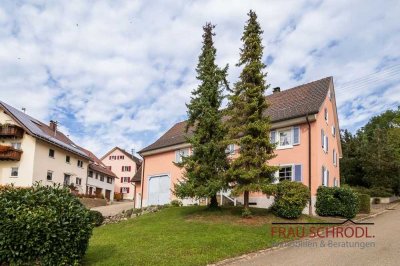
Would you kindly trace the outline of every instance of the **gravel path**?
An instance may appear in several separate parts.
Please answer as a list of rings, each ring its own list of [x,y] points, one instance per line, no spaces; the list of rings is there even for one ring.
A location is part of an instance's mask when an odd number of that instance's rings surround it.
[[[97,207],[91,208],[91,210],[95,210],[100,212],[104,215],[102,216],[113,216],[123,211],[124,210],[126,210],[134,208],[134,202],[132,201],[128,201],[130,202],[114,202],[114,203],[110,205]]]

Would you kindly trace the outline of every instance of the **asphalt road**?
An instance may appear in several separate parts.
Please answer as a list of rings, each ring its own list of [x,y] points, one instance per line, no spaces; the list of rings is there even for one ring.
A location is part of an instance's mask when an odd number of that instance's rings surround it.
[[[264,265],[299,265],[303,266],[308,265],[360,265],[364,266],[371,265],[400,265],[400,207],[399,205],[393,210],[389,210],[385,213],[362,222],[372,222],[376,224],[368,226],[369,230],[368,234],[375,237],[367,239],[363,238],[358,239],[328,238],[324,238],[324,247],[321,247],[321,239],[314,239],[309,241],[310,247],[289,247],[268,251],[236,261],[226,265]],[[370,247],[362,249],[359,247],[327,247],[328,240],[336,243],[345,241],[352,242],[364,242],[374,243],[375,247]]]

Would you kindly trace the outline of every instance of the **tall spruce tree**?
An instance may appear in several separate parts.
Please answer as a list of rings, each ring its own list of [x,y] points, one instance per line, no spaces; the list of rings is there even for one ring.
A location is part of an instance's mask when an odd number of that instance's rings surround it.
[[[244,28],[244,32],[242,38],[243,46],[240,50],[240,59],[237,67],[243,67],[239,80],[235,85],[230,96],[227,110],[228,120],[226,124],[229,130],[227,143],[234,143],[240,146],[240,152],[238,157],[231,162],[229,171],[227,173],[227,181],[232,184],[235,192],[244,194],[244,213],[248,213],[249,201],[249,193],[253,191],[263,191],[271,182],[277,169],[276,167],[267,165],[267,161],[275,157],[273,150],[275,145],[271,144],[269,136],[270,128],[270,118],[264,114],[268,106],[264,94],[269,86],[265,82],[266,74],[264,70],[267,66],[262,62],[263,48],[261,35],[263,32],[257,20],[256,13],[252,10],[248,13],[249,19]]]
[[[225,83],[228,66],[222,69],[217,66],[216,61],[216,50],[214,47],[213,39],[215,26],[208,22],[203,28],[203,45],[196,70],[198,79],[201,83],[192,93],[191,102],[187,104],[188,112],[188,117],[186,131],[193,130],[193,134],[186,139],[192,145],[193,153],[185,158],[177,165],[185,168],[183,181],[175,185],[174,192],[179,198],[192,197],[198,198],[203,197],[211,198],[210,207],[218,207],[216,193],[225,187],[224,178],[224,173],[228,166],[227,156],[225,152],[224,139],[226,135],[226,131],[222,124],[222,113],[220,109],[223,98],[223,86]]]

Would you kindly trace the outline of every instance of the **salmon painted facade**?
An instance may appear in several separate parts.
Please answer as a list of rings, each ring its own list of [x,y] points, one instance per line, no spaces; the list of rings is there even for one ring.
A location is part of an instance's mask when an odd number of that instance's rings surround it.
[[[106,165],[118,178],[118,180],[114,185],[114,191],[117,193],[121,193],[124,200],[125,199],[132,200],[141,198],[140,194],[141,190],[141,175],[140,177],[141,170],[140,168],[141,164],[141,160],[132,154],[129,153],[123,149],[115,147],[104,155],[101,159],[102,163]],[[136,206],[136,200],[135,203]]]
[[[274,182],[285,180],[297,181],[311,187],[312,202],[314,206],[316,193],[318,186],[340,186],[339,159],[342,153],[340,141],[339,126],[336,104],[334,86],[332,76],[323,79],[298,86],[294,88],[282,91],[277,87],[272,94],[265,97],[270,105],[266,113],[271,119],[271,141],[276,142],[275,157],[267,163],[271,165],[279,166]],[[173,191],[174,185],[182,178],[183,170],[175,166],[173,162],[179,162],[182,156],[191,154],[190,145],[185,142],[185,136],[192,132],[185,133],[186,122],[180,122],[175,125],[156,141],[139,152],[143,159],[141,182],[142,206],[167,204],[175,198]],[[268,197],[261,193],[250,193],[250,204],[255,207],[269,207],[273,202],[273,197]],[[230,144],[226,151],[230,156],[235,157],[239,151],[239,147]],[[196,203],[195,199],[187,199],[182,202],[188,204]],[[228,194],[221,193],[221,199],[225,197],[232,199]],[[235,201],[241,202],[243,197],[237,197]]]

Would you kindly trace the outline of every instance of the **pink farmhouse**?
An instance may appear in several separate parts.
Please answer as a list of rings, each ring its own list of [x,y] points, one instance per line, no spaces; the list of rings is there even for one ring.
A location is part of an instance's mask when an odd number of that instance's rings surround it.
[[[277,156],[267,163],[279,166],[276,176],[275,182],[286,180],[301,182],[311,188],[312,202],[314,206],[316,193],[318,186],[340,186],[339,159],[342,153],[340,141],[339,126],[333,80],[332,76],[282,91],[276,87],[271,95],[265,96],[270,105],[266,115],[270,116],[272,124],[271,138],[277,145],[275,152]],[[179,122],[153,143],[140,151],[139,154],[143,157],[141,179],[141,206],[168,204],[175,197],[172,191],[175,183],[182,179],[182,170],[172,163],[179,161],[181,157],[191,153],[190,145],[185,140],[185,122]],[[260,193],[250,193],[250,203],[255,207],[269,207],[273,201],[273,197],[268,197]],[[237,156],[238,148],[230,144],[226,151],[232,156]],[[221,193],[221,199],[226,198],[238,202],[242,202],[242,196],[234,199],[227,193]],[[185,199],[182,203],[187,204],[197,203],[197,199]]]

